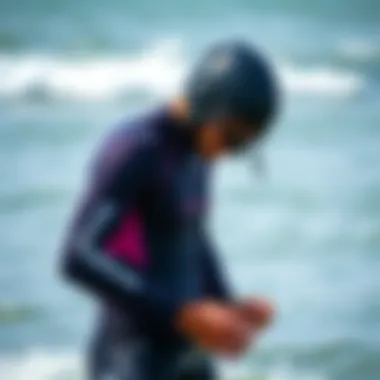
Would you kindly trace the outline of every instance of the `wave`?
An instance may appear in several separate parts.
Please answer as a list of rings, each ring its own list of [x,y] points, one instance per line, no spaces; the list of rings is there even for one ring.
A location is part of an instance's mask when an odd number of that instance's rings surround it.
[[[184,59],[179,42],[172,41],[151,48],[133,56],[118,57],[82,58],[64,58],[36,55],[24,56],[0,55],[0,99],[4,100],[33,99],[84,101],[113,101],[127,96],[144,95],[158,97],[173,95],[179,87],[188,68],[188,62]],[[355,95],[366,87],[365,77],[359,73],[343,71],[327,67],[303,68],[288,64],[284,64],[279,66],[279,73],[287,90],[291,93],[315,96],[345,97]]]
[[[33,380],[78,380],[84,378],[83,363],[83,356],[76,352],[67,352],[49,351],[42,349],[34,349],[17,356],[6,355],[0,357],[0,378],[10,380],[29,380],[32,373],[33,375]],[[267,370],[250,370],[247,368],[231,369],[223,368],[223,380],[229,380],[257,379],[264,380],[323,380],[323,377],[299,372],[288,366],[277,366]]]
[[[337,47],[337,51],[344,57],[355,61],[364,62],[374,60],[378,60],[380,57],[380,39],[377,40],[373,39],[356,38],[352,37],[341,40]]]
[[[0,303],[0,326],[5,325],[16,324],[22,322],[30,321],[35,319],[39,317],[40,313],[36,308],[26,305],[16,305],[6,304]]]
[[[172,92],[183,75],[183,64],[178,59],[172,45],[161,46],[133,57],[86,59],[62,59],[46,56],[31,56],[17,58],[5,55],[0,55],[0,96],[7,99],[34,96],[59,99],[86,100],[92,101],[118,98],[125,93],[145,92],[155,95],[165,95]]]
[[[32,374],[33,380],[56,380],[61,379],[78,380],[84,377],[81,369],[82,367],[79,354],[67,352],[48,352],[42,349],[34,349],[19,355],[5,355],[0,357],[0,378],[10,380],[28,380]]]
[[[353,96],[364,90],[366,86],[366,81],[364,76],[358,73],[326,67],[320,67],[308,69],[304,68],[297,68],[293,66],[288,66],[284,65],[281,69],[284,82],[287,89],[296,94],[307,95],[333,97],[338,97],[340,98]]]

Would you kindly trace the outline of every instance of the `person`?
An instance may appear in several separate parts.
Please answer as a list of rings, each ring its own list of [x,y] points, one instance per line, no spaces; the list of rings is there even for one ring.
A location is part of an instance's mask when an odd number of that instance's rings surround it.
[[[101,306],[100,315],[88,357],[88,378],[93,380],[212,380],[216,375],[211,357],[220,356],[235,358],[244,353],[251,341],[273,318],[273,307],[265,299],[238,300],[227,285],[224,272],[207,233],[205,224],[208,208],[210,172],[214,161],[223,154],[233,153],[263,139],[277,112],[278,104],[277,80],[271,66],[261,54],[247,43],[240,41],[224,41],[214,45],[206,51],[184,84],[182,94],[172,101],[120,125],[104,140],[91,163],[88,182],[64,243],[61,267],[66,278],[94,295]]]

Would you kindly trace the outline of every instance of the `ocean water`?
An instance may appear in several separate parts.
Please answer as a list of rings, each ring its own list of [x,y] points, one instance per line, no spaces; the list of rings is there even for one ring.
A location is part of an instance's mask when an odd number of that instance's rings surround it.
[[[146,1],[112,0],[50,2],[43,0],[0,1],[0,380],[80,380],[83,354],[93,317],[93,306],[88,298],[63,285],[55,273],[59,246],[66,223],[83,180],[86,161],[95,143],[113,123],[176,92],[184,75],[201,48],[217,38],[239,36],[253,41],[273,57],[284,84],[286,99],[284,113],[264,152],[268,168],[265,178],[256,177],[249,158],[230,158],[218,165],[215,180],[215,198],[210,224],[233,285],[239,294],[263,294],[274,299],[278,308],[278,316],[274,325],[239,363],[221,363],[226,379],[296,380],[380,380],[380,44],[380,2],[373,0],[340,0],[332,1],[268,0],[264,2],[243,0]]]

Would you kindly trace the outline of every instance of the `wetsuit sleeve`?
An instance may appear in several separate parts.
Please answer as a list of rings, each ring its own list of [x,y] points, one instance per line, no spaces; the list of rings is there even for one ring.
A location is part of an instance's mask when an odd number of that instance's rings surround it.
[[[124,259],[121,263],[104,250],[104,242],[118,223],[134,207],[138,193],[144,188],[154,176],[154,154],[151,149],[144,147],[133,148],[125,155],[120,158],[117,152],[118,148],[114,146],[106,155],[98,158],[95,164],[95,170],[89,185],[70,228],[63,250],[63,258],[61,267],[65,277],[88,290],[108,303],[113,304],[135,315],[142,321],[147,323],[149,327],[160,328],[171,324],[177,311],[178,304],[169,291],[162,284],[152,283],[145,268],[137,268],[131,265]]]
[[[202,258],[204,275],[205,281],[206,291],[208,295],[216,298],[222,300],[232,300],[233,298],[231,290],[227,282],[226,275],[223,270],[221,262],[219,262],[217,255],[211,242],[205,230],[203,230],[200,235],[201,256]]]

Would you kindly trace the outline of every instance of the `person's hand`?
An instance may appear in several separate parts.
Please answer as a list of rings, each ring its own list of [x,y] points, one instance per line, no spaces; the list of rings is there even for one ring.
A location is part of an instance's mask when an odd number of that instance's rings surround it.
[[[249,344],[252,337],[253,330],[250,326],[233,307],[213,301],[198,301],[184,306],[180,311],[176,323],[177,329],[188,338],[201,348],[211,352],[229,357],[235,357],[243,353]]]
[[[255,298],[239,302],[236,306],[236,310],[239,314],[246,322],[250,324],[252,328],[258,329],[262,329],[268,326],[272,321],[275,313],[273,304],[269,301],[265,299],[259,298]]]

